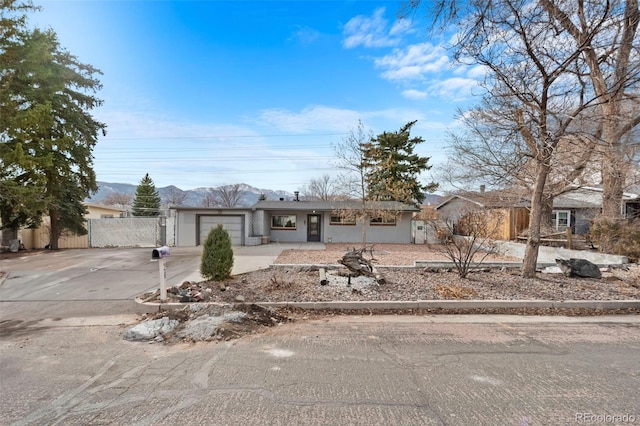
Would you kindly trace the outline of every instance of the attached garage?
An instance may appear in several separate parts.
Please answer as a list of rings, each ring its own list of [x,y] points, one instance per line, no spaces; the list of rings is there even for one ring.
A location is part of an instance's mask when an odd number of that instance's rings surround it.
[[[197,238],[196,245],[202,245],[206,239],[211,229],[212,229],[220,225],[227,231],[230,237],[232,245],[237,246],[243,245],[244,215],[197,215]]]

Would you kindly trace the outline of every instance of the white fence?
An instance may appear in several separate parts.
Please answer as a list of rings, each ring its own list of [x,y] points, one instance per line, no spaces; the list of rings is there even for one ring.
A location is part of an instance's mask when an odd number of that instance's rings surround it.
[[[130,217],[128,218],[112,218],[90,219],[87,224],[89,233],[89,247],[95,248],[118,247],[155,247],[163,245],[175,245],[174,224],[174,218],[156,217]]]

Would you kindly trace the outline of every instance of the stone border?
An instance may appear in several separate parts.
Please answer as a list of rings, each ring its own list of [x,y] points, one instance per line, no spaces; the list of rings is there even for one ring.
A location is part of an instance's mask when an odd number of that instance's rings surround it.
[[[378,310],[440,309],[447,310],[507,309],[514,309],[535,308],[607,310],[632,309],[640,309],[640,300],[568,300],[562,301],[540,300],[418,300],[416,301],[351,301],[317,302],[255,302],[255,304],[265,307],[278,308],[284,308],[288,307],[311,310],[360,310],[365,311]],[[151,313],[161,311],[180,309],[192,304],[223,306],[231,306],[235,304],[214,302],[206,303],[160,303],[144,302],[136,297],[137,313]]]

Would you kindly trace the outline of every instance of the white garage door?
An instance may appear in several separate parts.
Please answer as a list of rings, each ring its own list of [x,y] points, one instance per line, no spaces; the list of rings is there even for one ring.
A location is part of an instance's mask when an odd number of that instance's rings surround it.
[[[242,245],[243,241],[242,237],[243,235],[242,216],[218,215],[220,216],[200,216],[200,228],[199,243],[201,246],[205,242],[210,230],[216,227],[220,224],[229,234],[232,245],[237,246]]]

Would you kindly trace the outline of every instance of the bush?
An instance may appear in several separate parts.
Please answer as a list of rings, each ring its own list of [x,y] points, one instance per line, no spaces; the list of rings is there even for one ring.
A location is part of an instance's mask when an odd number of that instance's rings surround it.
[[[227,231],[222,228],[222,225],[219,225],[215,228],[211,229],[204,244],[200,270],[201,275],[205,278],[212,281],[221,281],[230,277],[233,265],[233,254],[230,237]]]
[[[430,222],[440,243],[436,250],[442,253],[452,261],[460,277],[465,279],[473,267],[479,266],[486,258],[496,250],[491,238],[497,231],[501,223],[499,213],[493,212],[489,214],[485,212],[475,210],[467,211],[459,210],[456,216],[460,218],[457,225],[451,220],[432,221]]]
[[[597,245],[601,252],[625,256],[632,261],[638,261],[640,258],[640,220],[629,222],[625,220],[613,220],[601,217],[595,219],[591,225],[590,230],[590,234],[592,242]]]

